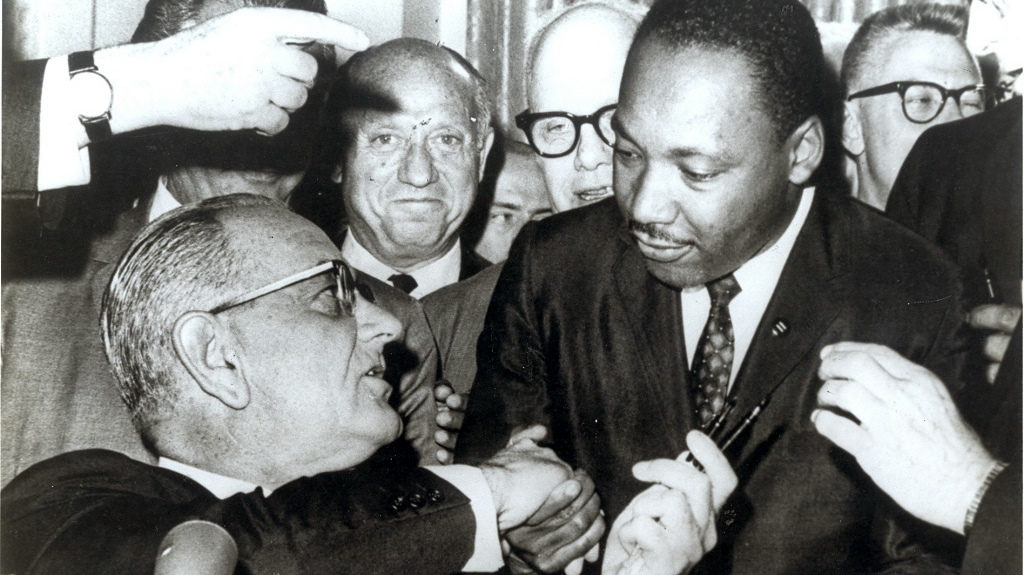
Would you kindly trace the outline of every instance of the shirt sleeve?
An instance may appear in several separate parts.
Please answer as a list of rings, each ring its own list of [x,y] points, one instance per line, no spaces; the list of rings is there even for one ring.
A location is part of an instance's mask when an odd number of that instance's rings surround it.
[[[473,554],[462,570],[469,572],[493,572],[503,568],[504,562],[497,527],[496,509],[494,505],[492,494],[481,471],[476,467],[465,465],[447,465],[443,466],[425,466],[426,469],[455,486],[469,499],[476,521],[476,534]]]
[[[48,60],[44,72],[40,104],[37,190],[42,191],[87,184],[90,180],[90,161],[88,147],[78,148],[78,136],[82,128],[69,97],[68,56],[59,56]]]

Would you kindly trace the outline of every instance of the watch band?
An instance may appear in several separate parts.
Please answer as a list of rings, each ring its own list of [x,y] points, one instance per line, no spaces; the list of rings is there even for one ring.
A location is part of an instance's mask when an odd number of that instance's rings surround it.
[[[112,133],[109,121],[111,117],[111,107],[113,99],[113,88],[108,79],[101,73],[95,65],[93,51],[79,51],[68,55],[69,78],[74,78],[77,74],[88,73],[94,74],[103,80],[110,89],[110,99],[105,112],[96,116],[90,116],[78,115],[79,119],[83,126],[90,141],[97,142],[109,138]]]

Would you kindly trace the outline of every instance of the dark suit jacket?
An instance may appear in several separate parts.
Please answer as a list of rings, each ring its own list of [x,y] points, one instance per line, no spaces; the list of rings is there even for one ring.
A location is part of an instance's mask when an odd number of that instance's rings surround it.
[[[886,209],[886,214],[940,246],[963,267],[968,307],[992,301],[1020,306],[1022,267],[1022,101],[1017,97],[981,115],[929,129],[918,140],[901,169]],[[1018,324],[994,386],[979,377],[969,379],[959,399],[964,413],[995,456],[1014,464],[1001,474],[984,499],[967,543],[962,573],[1019,573],[1022,555],[1021,496],[1021,328]],[[985,276],[987,270],[996,298],[989,295]]]
[[[17,478],[2,491],[2,572],[7,573],[69,573],[152,574],[159,542],[172,527],[188,519],[205,519],[221,525],[235,538],[239,549],[238,573],[448,573],[459,570],[472,554],[476,522],[466,497],[453,486],[422,468],[382,469],[371,462],[350,470],[320,474],[291,482],[265,497],[261,490],[220,500],[190,478],[106,451],[92,450],[66,454],[39,464]],[[394,505],[399,497],[421,501],[421,505]]]
[[[485,315],[503,264],[496,264],[467,279],[427,295],[421,300],[426,317],[438,349],[441,375],[452,385],[454,390],[461,394],[469,394],[477,372],[476,355],[477,341],[483,329]]]
[[[39,140],[39,112],[45,60],[5,64],[3,71],[2,112],[4,120],[2,124],[2,150],[3,195],[20,194],[34,195],[37,183]]]
[[[760,573],[848,573],[895,565],[902,550],[898,539],[871,540],[868,535],[881,498],[852,459],[815,432],[809,418],[820,383],[816,375],[822,346],[845,339],[883,343],[942,374],[953,374],[958,360],[949,353],[960,318],[956,270],[934,247],[848,198],[833,198],[820,189],[734,383],[736,407],[730,426],[775,387],[774,397],[750,432],[730,452],[742,482],[718,520],[722,536],[714,553],[700,564],[711,572]],[[457,460],[472,461],[496,452],[516,426],[538,422],[550,425],[556,452],[566,461],[591,473],[610,521],[645,487],[632,477],[631,467],[636,461],[679,455],[695,419],[684,346],[679,293],[650,276],[613,199],[526,226],[517,240],[496,287],[478,348],[478,373],[456,450]]]

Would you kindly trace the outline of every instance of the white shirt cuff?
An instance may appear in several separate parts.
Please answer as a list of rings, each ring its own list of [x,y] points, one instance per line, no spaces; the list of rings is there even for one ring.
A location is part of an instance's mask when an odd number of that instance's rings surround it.
[[[476,535],[473,555],[463,568],[463,571],[476,572],[494,572],[505,566],[497,526],[496,510],[491,492],[482,473],[478,468],[466,465],[445,465],[443,466],[426,466],[425,468],[455,486],[468,497],[476,520]]]
[[[66,55],[49,59],[45,68],[41,90],[39,129],[39,147],[37,173],[37,190],[41,191],[88,184],[90,180],[90,161],[88,147],[78,148],[78,138],[82,127],[69,99],[68,61]]]

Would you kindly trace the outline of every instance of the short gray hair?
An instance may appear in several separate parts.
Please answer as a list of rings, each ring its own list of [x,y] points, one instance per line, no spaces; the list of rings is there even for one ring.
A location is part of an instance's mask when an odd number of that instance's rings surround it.
[[[148,433],[154,424],[168,416],[173,410],[179,392],[175,382],[181,373],[174,348],[173,333],[175,321],[188,311],[209,309],[240,283],[247,266],[247,256],[234,248],[224,224],[224,216],[241,208],[253,208],[287,210],[280,202],[256,195],[236,194],[213,198],[171,211],[144,228],[121,258],[103,296],[100,320],[105,350],[122,397],[137,428],[147,440],[152,440]]]
[[[841,69],[840,78],[844,94],[852,89],[852,83],[871,71],[870,56],[880,50],[885,50],[885,41],[893,35],[909,32],[922,31],[951,36],[963,40],[966,34],[968,14],[964,6],[930,3],[920,3],[901,5],[880,10],[867,17],[857,30],[844,51]]]

